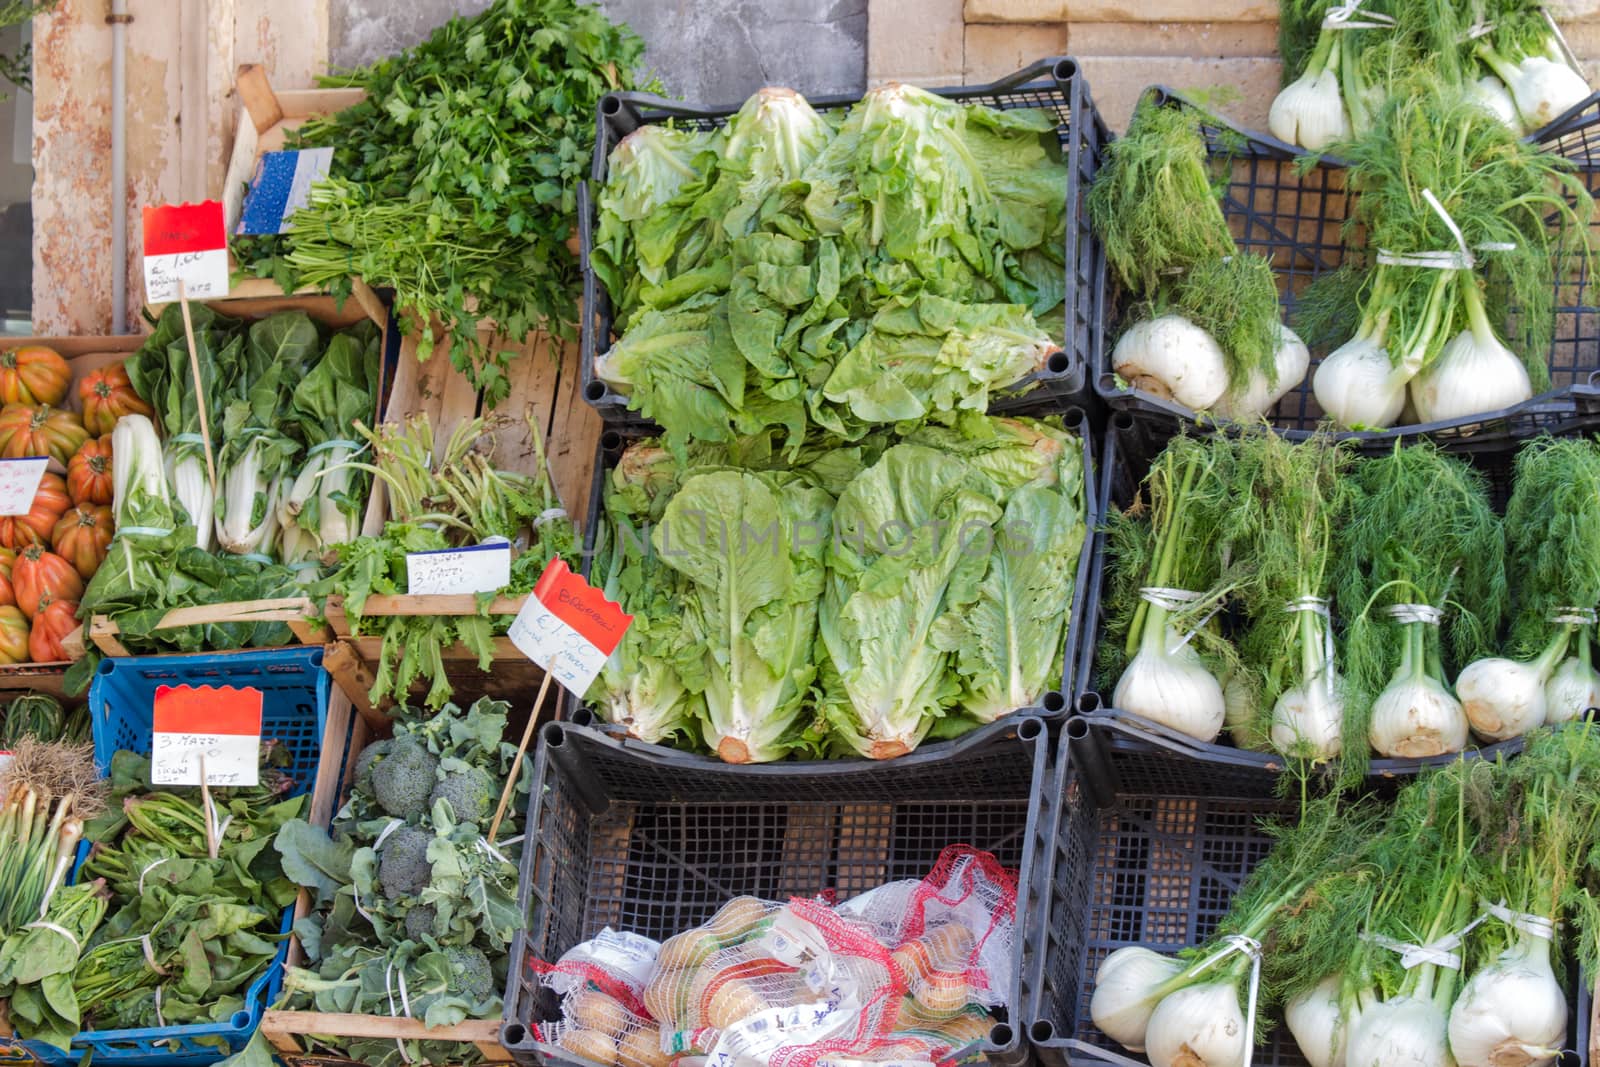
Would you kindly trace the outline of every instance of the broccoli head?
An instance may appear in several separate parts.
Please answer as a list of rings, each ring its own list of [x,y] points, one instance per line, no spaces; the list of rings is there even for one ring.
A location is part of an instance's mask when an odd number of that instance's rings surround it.
[[[388,753],[394,742],[388,740],[380,740],[366,746],[358,756],[355,768],[355,778],[354,789],[370,795],[372,790],[372,773],[377,762]]]
[[[407,939],[418,942],[423,942],[425,938],[433,935],[434,923],[437,915],[436,908],[430,904],[423,904],[410,908],[406,913],[404,925]]]
[[[417,895],[430,884],[432,876],[431,865],[427,858],[427,849],[434,836],[414,827],[402,827],[391,834],[384,844],[380,856],[378,876],[385,897],[391,899]]]
[[[481,1002],[496,996],[495,982],[491,965],[484,953],[476,948],[469,947],[450,947],[443,950],[450,967],[452,988],[457,994],[472,1002]]]
[[[480,823],[492,812],[496,797],[496,782],[488,772],[476,766],[457,764],[464,769],[447,771],[442,779],[434,787],[429,799],[429,808],[440,798],[449,801],[454,816],[459,822]]]
[[[385,812],[397,818],[414,819],[426,809],[435,782],[438,760],[424,745],[410,737],[402,736],[395,739],[387,753],[373,766],[371,776],[373,794],[379,805]]]

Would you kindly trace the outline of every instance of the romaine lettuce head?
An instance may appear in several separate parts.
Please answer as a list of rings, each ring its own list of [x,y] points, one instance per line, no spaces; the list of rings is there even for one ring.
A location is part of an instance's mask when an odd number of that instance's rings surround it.
[[[949,670],[950,654],[965,634],[959,617],[975,603],[988,562],[987,544],[981,539],[1002,517],[993,486],[961,459],[923,445],[895,445],[845,489],[836,507],[819,628],[830,668],[824,672],[824,713],[838,738],[851,749],[870,758],[890,758],[910,752],[957,701],[962,685]]]
[[[769,762],[782,757],[800,741],[805,698],[816,671],[813,655],[818,600],[822,590],[822,556],[833,498],[793,474],[724,470],[688,476],[668,505],[652,540],[660,559],[688,581],[684,597],[685,627],[699,632],[705,663],[702,730],[706,742],[725,762]]]

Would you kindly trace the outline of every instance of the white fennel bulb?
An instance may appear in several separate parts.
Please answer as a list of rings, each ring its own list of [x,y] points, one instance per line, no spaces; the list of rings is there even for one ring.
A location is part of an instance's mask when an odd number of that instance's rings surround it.
[[[1567,63],[1542,56],[1529,56],[1508,71],[1498,71],[1509,89],[1526,131],[1532,132],[1547,125],[1587,99],[1591,91],[1587,81]]]
[[[1310,358],[1309,349],[1294,331],[1280,324],[1280,343],[1274,355],[1277,385],[1270,385],[1265,374],[1253,369],[1243,390],[1230,388],[1212,408],[1213,413],[1221,417],[1238,419],[1264,415],[1285,395],[1303,380],[1309,368]]]
[[[1546,687],[1569,641],[1571,628],[1566,626],[1534,662],[1526,663],[1500,657],[1489,657],[1472,662],[1460,672],[1454,689],[1474,733],[1487,740],[1498,741],[1521,735],[1544,724],[1547,718]]]
[[[1224,726],[1236,746],[1242,749],[1260,751],[1267,749],[1269,739],[1263,736],[1257,721],[1257,709],[1251,689],[1239,673],[1229,675],[1222,683],[1224,702]]]
[[[1196,410],[1210,409],[1221,397],[1229,386],[1224,353],[1212,336],[1180,315],[1170,314],[1140,322],[1128,329],[1117,342],[1112,356],[1113,370],[1135,388],[1172,400]]]
[[[1333,758],[1341,753],[1344,706],[1336,687],[1320,676],[1304,684],[1286,689],[1274,704],[1270,736],[1274,748],[1285,754],[1319,761]]]
[[[211,551],[213,543],[215,497],[206,471],[204,457],[191,450],[181,456],[167,455],[166,474],[178,504],[188,516],[195,529],[195,546],[204,551]]]
[[[1342,428],[1384,428],[1394,425],[1405,404],[1408,373],[1392,365],[1386,349],[1380,339],[1358,336],[1328,355],[1319,365],[1313,376],[1313,392],[1321,408]]]
[[[1402,673],[1389,683],[1374,702],[1369,727],[1369,740],[1374,750],[1386,757],[1420,758],[1461,751],[1468,741],[1469,723],[1459,703],[1438,681],[1419,671],[1413,674]]]
[[[1242,1067],[1251,1037],[1246,1031],[1246,1023],[1239,1001],[1239,989],[1232,980],[1198,983],[1176,991],[1163,998],[1152,1015],[1146,1033],[1146,1046],[1151,1067]]]
[[[1285,1022],[1304,1057],[1312,1067],[1346,1067],[1347,1024],[1339,1001],[1340,979],[1331,975],[1288,1001],[1284,1009]]]
[[[1423,422],[1443,421],[1501,410],[1531,399],[1533,389],[1523,362],[1495,337],[1486,320],[1462,332],[1445,345],[1437,360],[1411,381],[1412,397],[1419,415]]]
[[[1516,104],[1513,98],[1503,82],[1493,75],[1485,75],[1467,86],[1467,96],[1491,113],[1513,132],[1520,135],[1523,131]]]
[[[1130,1051],[1144,1051],[1147,1026],[1160,998],[1156,994],[1162,985],[1179,974],[1184,966],[1176,959],[1138,946],[1128,946],[1113,951],[1100,963],[1095,976],[1095,985],[1090,1004],[1090,1017],[1097,1028]]]
[[[1516,942],[1491,963],[1478,969],[1466,982],[1449,1013],[1448,1030],[1450,1049],[1460,1067],[1524,1067],[1551,1064],[1560,1053],[1567,1029],[1567,1001],[1550,965],[1548,940],[1520,933]]]
[[[1190,644],[1182,642],[1168,624],[1158,631],[1153,626],[1146,631],[1161,638],[1143,640],[1139,650],[1121,675],[1113,693],[1113,705],[1205,742],[1212,742],[1221,731],[1226,717],[1226,707],[1221,685]]]
[[[1587,709],[1600,706],[1600,676],[1590,664],[1585,656],[1566,658],[1552,674],[1545,687],[1546,722],[1552,724],[1567,722],[1582,716]],[[1588,641],[1585,635],[1581,640]]]
[[[1441,1009],[1428,998],[1417,996],[1401,996],[1366,1007],[1349,1026],[1346,1067],[1454,1067],[1447,1041],[1446,1019]]]
[[[1350,136],[1352,130],[1335,70],[1326,68],[1315,70],[1309,67],[1305,74],[1278,93],[1269,109],[1268,124],[1273,136],[1290,144],[1298,145],[1315,152]]]

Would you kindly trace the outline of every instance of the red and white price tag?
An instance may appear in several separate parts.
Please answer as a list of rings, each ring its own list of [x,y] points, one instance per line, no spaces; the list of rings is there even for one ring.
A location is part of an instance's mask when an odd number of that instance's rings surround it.
[[[229,270],[226,233],[221,201],[209,200],[198,204],[147,206],[143,208],[144,268],[147,301],[152,304],[170,303],[184,295],[192,299],[224,299],[229,293]]]
[[[548,565],[507,633],[515,646],[574,694],[582,697],[634,619],[573,571],[558,558]]]
[[[49,461],[48,455],[0,460],[0,516],[27,515],[32,509],[33,503]]]
[[[257,688],[158,686],[153,704],[152,785],[201,785],[202,762],[207,786],[253,786],[259,784],[259,769],[263,695]]]

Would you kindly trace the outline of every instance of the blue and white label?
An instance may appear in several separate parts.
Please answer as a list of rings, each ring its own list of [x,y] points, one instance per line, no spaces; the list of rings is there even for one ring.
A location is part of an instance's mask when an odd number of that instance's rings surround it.
[[[242,207],[236,231],[238,235],[278,234],[292,230],[291,218],[294,212],[307,205],[313,184],[326,178],[332,168],[333,148],[267,152],[261,156]]]

